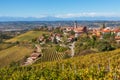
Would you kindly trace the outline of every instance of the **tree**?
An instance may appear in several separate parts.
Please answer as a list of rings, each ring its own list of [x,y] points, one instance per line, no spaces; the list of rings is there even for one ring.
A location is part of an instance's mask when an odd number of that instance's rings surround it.
[[[100,51],[108,51],[116,49],[113,47],[112,46],[109,42],[105,41],[100,41],[95,44],[98,46],[96,46],[99,52]]]
[[[97,40],[96,36],[91,36],[93,37],[89,40],[91,41],[88,41],[91,47],[94,47]]]
[[[69,33],[72,35],[75,35],[75,32],[73,30]]]
[[[54,36],[53,43],[58,44],[56,37],[55,38]]]
[[[64,47],[58,45],[55,47],[57,52],[64,52],[68,49],[65,47]]]
[[[115,33],[109,32],[110,33],[105,33],[103,36],[104,39],[110,42],[113,42],[115,38]]]
[[[54,33],[60,33],[60,35],[63,31],[59,28],[61,27],[56,27],[58,28],[54,29]]]

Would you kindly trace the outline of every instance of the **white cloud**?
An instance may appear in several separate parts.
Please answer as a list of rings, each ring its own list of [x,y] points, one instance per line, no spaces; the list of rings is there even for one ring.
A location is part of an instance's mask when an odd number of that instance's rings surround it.
[[[43,15],[33,16],[33,15],[21,16],[17,15],[19,16],[15,15],[14,16],[12,15],[1,15],[0,13],[0,17],[9,17],[22,18],[29,18],[29,17],[33,18],[31,17],[36,18],[42,18],[47,17],[47,15]]]
[[[62,14],[58,15],[60,14],[54,16],[54,17],[63,18],[68,18],[81,17],[120,17],[120,14],[116,13],[99,13],[91,12],[89,13],[72,13],[66,14]]]
[[[10,16],[6,15],[2,16],[4,15],[0,14],[0,17],[22,17],[26,18],[30,17],[37,18],[52,17],[61,18],[70,18],[83,17],[120,17],[120,14],[119,13],[109,12],[102,12],[104,13],[100,12],[102,13],[94,12],[85,12],[81,13],[74,13],[60,14],[50,14],[52,15],[48,14],[36,15],[32,16],[34,15],[20,16],[11,16],[9,15]]]

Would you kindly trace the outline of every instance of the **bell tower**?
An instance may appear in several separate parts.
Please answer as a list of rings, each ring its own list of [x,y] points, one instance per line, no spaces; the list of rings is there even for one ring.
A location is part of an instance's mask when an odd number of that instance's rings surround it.
[[[74,24],[74,28],[77,28],[77,21],[75,21]]]

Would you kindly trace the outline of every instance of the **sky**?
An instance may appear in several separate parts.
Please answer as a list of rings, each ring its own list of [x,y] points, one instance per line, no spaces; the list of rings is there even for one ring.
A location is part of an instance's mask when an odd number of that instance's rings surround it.
[[[41,17],[52,16],[61,18],[78,17],[90,17],[88,16],[93,17],[97,16],[112,17],[120,17],[120,0],[0,0],[0,16],[4,16],[17,17],[36,17],[40,18]]]

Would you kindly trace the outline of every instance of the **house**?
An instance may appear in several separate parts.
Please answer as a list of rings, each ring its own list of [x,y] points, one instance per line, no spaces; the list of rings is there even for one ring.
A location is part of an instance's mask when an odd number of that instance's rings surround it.
[[[75,34],[79,34],[78,35],[82,33],[86,33],[87,31],[87,27],[85,26],[79,26],[78,28],[78,24],[76,20],[74,23],[74,27],[73,32],[74,30]]]
[[[68,42],[73,42],[75,38],[75,37],[76,36],[72,35],[68,38]]]
[[[120,29],[116,27],[114,28],[112,28],[111,31],[115,33],[120,32]]]
[[[37,39],[41,42],[44,41],[44,37],[42,36],[41,36]]]
[[[41,54],[39,53],[33,53],[29,56],[32,57],[37,57],[35,58],[41,57]]]
[[[73,30],[75,28],[73,27],[66,27],[66,31],[69,32]]]
[[[120,45],[120,36],[116,36],[115,39],[118,45],[119,43]]]
[[[27,57],[27,62],[32,62],[33,60],[30,56],[28,59]]]
[[[28,57],[26,62],[23,64],[29,65],[27,64],[32,64],[34,60],[30,57]]]
[[[60,34],[56,34],[55,37],[57,40],[57,42],[63,42],[62,38],[61,40],[62,35]]]
[[[87,32],[87,28],[85,26],[81,26],[81,27],[74,28],[74,32],[77,33],[82,33]]]
[[[75,37],[77,37],[81,34],[83,33],[87,33],[87,27],[85,26],[78,26],[77,21],[76,22],[75,20],[74,25],[73,27],[66,27],[66,29],[67,30],[63,31],[66,36],[68,34],[66,32],[74,31],[75,33]]]
[[[120,29],[119,28],[115,28],[111,31],[114,33],[115,33],[115,39],[118,45],[119,43],[120,45]]]
[[[86,26],[82,26],[80,27],[74,28],[73,30],[75,33],[75,37],[77,37],[81,34],[83,33],[87,33],[87,27]]]
[[[109,27],[107,27],[103,29],[102,32],[103,34],[110,33],[111,32],[111,28]]]
[[[120,29],[119,28],[116,28],[112,29],[112,32],[116,34],[116,36],[120,36]]]
[[[54,37],[53,36],[49,37],[51,38],[51,42],[54,42]]]
[[[63,42],[61,38],[62,38],[62,35],[60,34],[54,33],[53,32],[49,38],[49,41],[54,42],[55,38],[58,44],[58,42]]]
[[[27,65],[32,64],[34,61],[35,60],[39,57],[41,57],[41,54],[39,53],[35,53],[35,52],[31,54],[30,57],[29,56],[24,64]]]
[[[101,38],[102,35],[100,34],[102,33],[100,28],[94,28],[92,31],[92,35],[96,35],[94,36]]]

